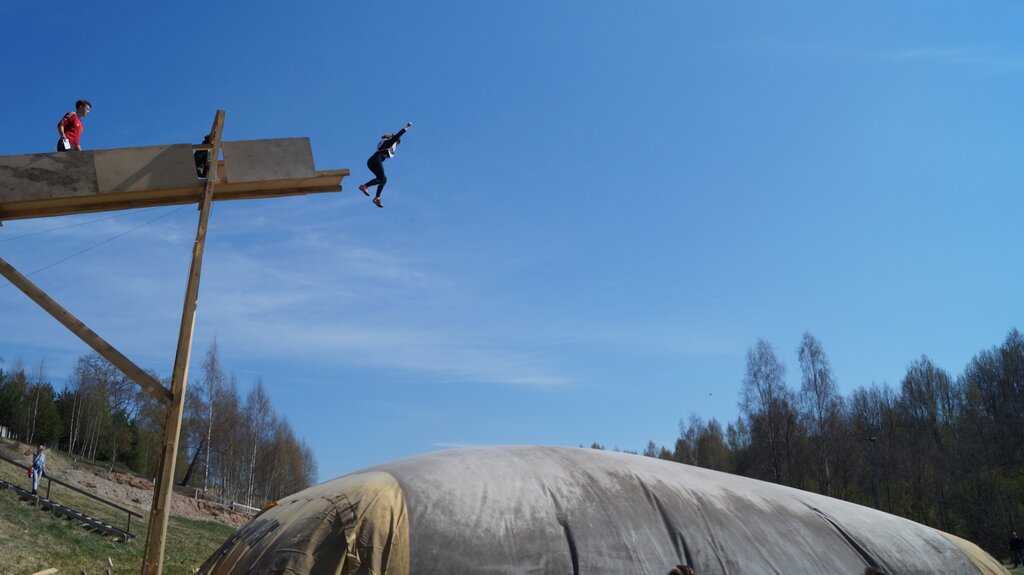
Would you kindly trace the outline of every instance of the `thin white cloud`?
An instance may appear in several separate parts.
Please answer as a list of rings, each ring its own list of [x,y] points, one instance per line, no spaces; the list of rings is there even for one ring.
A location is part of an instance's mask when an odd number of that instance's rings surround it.
[[[463,448],[476,447],[484,444],[474,443],[450,442],[442,442],[440,443],[432,443],[431,446],[441,449],[458,449]]]
[[[857,47],[810,42],[796,42],[788,40],[773,38],[753,38],[744,40],[722,43],[715,46],[718,50],[757,53],[778,53],[808,56],[835,57],[851,57],[864,55],[865,51]]]
[[[1007,55],[994,53],[984,49],[970,48],[953,49],[939,48],[916,48],[899,51],[888,55],[888,59],[910,61],[929,61],[982,68],[989,72],[1015,72],[1024,70],[1024,55]]]
[[[272,228],[243,212],[225,211],[217,226],[217,239],[208,243],[196,328],[216,331],[223,347],[234,349],[237,363],[279,361],[315,366],[327,373],[355,365],[390,370],[395,377],[425,382],[439,381],[534,386],[558,386],[576,383],[578,377],[566,372],[559,359],[566,349],[600,347],[660,354],[733,354],[735,345],[690,336],[685,331],[597,320],[581,326],[578,319],[551,318],[545,308],[520,302],[515,309],[451,275],[461,268],[450,261],[438,266],[433,254],[407,253],[354,240],[328,224],[299,225],[277,222]],[[178,327],[195,217],[171,217],[129,233],[118,245],[102,247],[45,273],[43,287],[58,293],[83,320],[139,364],[168,371]],[[53,232],[49,244],[37,243],[25,258],[31,260],[55,243],[55,253],[133,229],[156,214],[137,213],[133,218],[109,220]],[[31,306],[31,301],[10,298],[12,305]],[[261,239],[258,244],[249,240],[257,229]]]
[[[7,223],[0,232],[0,245],[7,247],[85,239],[95,242],[124,233],[131,233],[133,240],[155,240],[165,242],[177,242],[185,239],[181,223],[175,220],[190,206],[172,206],[108,213],[90,214],[51,218],[21,220]]]
[[[517,347],[515,342],[480,341],[436,329],[427,331],[400,326],[384,327],[350,324],[279,324],[271,320],[233,326],[233,335],[247,334],[248,347],[280,358],[326,367],[335,362],[349,366],[358,365],[414,374],[413,381],[432,381],[540,386],[554,386],[572,383],[571,379],[558,373],[550,364],[554,361],[547,353],[526,351]],[[221,331],[223,340],[229,336]]]
[[[943,47],[917,47],[892,50],[870,50],[859,47],[809,42],[796,42],[780,39],[762,38],[719,44],[716,49],[737,52],[787,54],[815,57],[832,58],[868,58],[877,60],[915,62],[933,62],[980,68],[989,73],[1010,73],[1024,70],[1024,54],[1008,54],[996,52],[988,48],[966,47],[951,48]]]

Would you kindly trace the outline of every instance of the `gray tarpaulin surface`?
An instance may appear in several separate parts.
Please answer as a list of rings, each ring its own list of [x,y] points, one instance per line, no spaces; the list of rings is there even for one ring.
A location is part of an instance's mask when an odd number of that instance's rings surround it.
[[[206,563],[203,573],[247,573],[516,574],[665,574],[676,562],[694,565],[699,575],[778,574],[862,575],[866,565],[876,565],[891,575],[944,574],[1001,574],[1008,573],[978,547],[928,527],[855,504],[755,480],[641,456],[586,449],[526,446],[455,449],[399,460],[329,482],[290,497],[252,521]],[[380,541],[385,530],[395,533],[383,563],[380,548],[352,546],[366,528]],[[362,553],[362,571],[343,566],[338,558]],[[345,513],[325,512],[324,500],[346,501]],[[264,532],[271,526],[288,545],[273,546]],[[259,557],[264,569],[255,569],[247,556]],[[305,539],[315,539],[315,544],[298,544]]]

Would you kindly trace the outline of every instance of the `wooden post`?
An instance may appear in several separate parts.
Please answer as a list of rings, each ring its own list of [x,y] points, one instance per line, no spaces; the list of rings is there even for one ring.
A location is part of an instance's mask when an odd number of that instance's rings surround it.
[[[162,403],[168,405],[171,399],[171,392],[162,386],[156,379],[136,365],[88,327],[7,262],[0,257],[0,274],[33,300],[43,309],[91,347],[100,355]]]
[[[208,159],[209,165],[205,187],[200,202],[200,216],[186,291],[178,343],[172,377],[171,402],[166,415],[161,461],[156,480],[148,527],[144,557],[141,571],[143,575],[160,575],[162,571],[178,444],[180,435],[189,366],[198,292],[207,227],[217,171],[225,112],[218,109],[211,132],[212,149]]]

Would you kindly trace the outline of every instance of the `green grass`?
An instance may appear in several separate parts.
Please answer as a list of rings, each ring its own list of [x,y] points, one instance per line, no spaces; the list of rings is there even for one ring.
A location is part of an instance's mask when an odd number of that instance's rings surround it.
[[[21,499],[12,490],[0,490],[0,574],[31,573],[55,566],[62,573],[106,573],[108,557],[114,562],[113,574],[134,574],[140,571],[149,512],[134,504],[118,503],[141,514],[143,518],[132,518],[131,531],[137,536],[128,542],[81,526],[78,522],[40,509]],[[234,532],[234,528],[215,522],[189,519],[171,516],[169,524],[163,571],[166,575],[190,574]],[[53,500],[123,529],[127,522],[127,514],[53,483],[50,495]],[[67,455],[56,450],[49,450],[47,457],[47,467],[60,479],[62,472],[74,466],[86,467],[92,464],[82,462],[74,463]],[[0,453],[26,464],[31,460],[30,447],[10,441],[0,440]],[[23,471],[0,460],[0,478],[30,490],[32,484]],[[45,478],[40,484],[40,494],[45,494],[46,484]],[[87,484],[78,487],[89,489]]]
[[[0,491],[0,570],[4,573],[31,573],[55,566],[62,573],[105,573],[108,557],[114,564],[113,574],[138,574],[141,566],[146,519],[139,520],[137,530],[133,521],[133,530],[140,536],[124,544],[115,538],[82,527],[76,522],[45,512],[18,498],[10,491]],[[165,554],[164,573],[168,575],[189,574],[205,560],[234,531],[231,527],[211,522],[171,517]]]
[[[234,533],[235,528],[214,522],[174,517],[171,517],[168,532],[168,540],[164,563],[164,574],[192,573],[192,569],[198,567],[225,541]],[[141,552],[136,564],[141,568]],[[137,566],[134,572],[139,572]]]

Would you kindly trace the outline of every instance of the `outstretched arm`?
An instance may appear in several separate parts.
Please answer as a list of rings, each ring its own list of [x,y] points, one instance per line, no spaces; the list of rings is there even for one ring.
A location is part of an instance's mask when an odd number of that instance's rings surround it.
[[[394,145],[394,144],[400,140],[401,136],[405,134],[410,127],[411,129],[412,123],[410,122],[400,130],[389,138],[383,141],[379,144],[377,149],[378,151],[387,149]]]
[[[408,122],[405,127],[404,127],[388,140],[386,147],[390,147],[394,142],[398,140],[412,127],[412,123]]]

